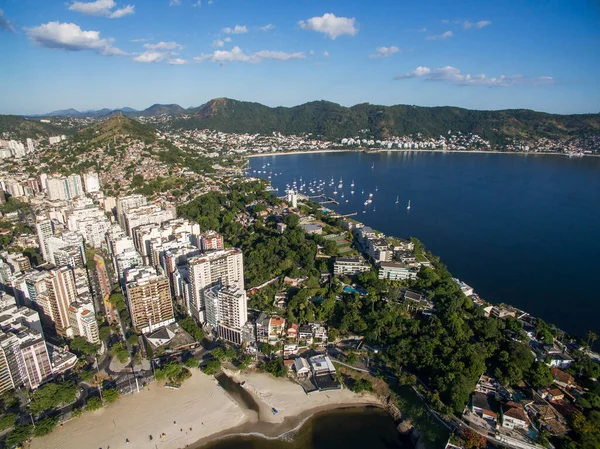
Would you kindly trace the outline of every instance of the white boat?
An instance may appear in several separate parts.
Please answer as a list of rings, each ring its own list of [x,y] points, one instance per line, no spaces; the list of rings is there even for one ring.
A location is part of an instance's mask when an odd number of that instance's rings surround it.
[[[375,206],[374,205],[373,212],[377,211],[376,210]]]
[[[354,190],[353,191],[352,189],[351,194],[354,194]]]
[[[367,201],[365,201],[364,204],[366,206],[370,203]]]
[[[410,198],[407,206],[407,210],[410,210],[411,208],[411,203]]]
[[[375,166],[374,161],[371,168],[374,169]]]
[[[362,189],[361,192],[361,194],[364,194],[364,189]]]
[[[378,189],[378,188],[377,185],[375,190],[377,193]]]
[[[373,196],[373,194],[371,193],[369,193],[369,197],[372,198]]]
[[[399,197],[398,195],[395,203],[395,204],[399,204]]]
[[[334,195],[338,195],[336,194],[338,193],[336,189],[333,193]]]
[[[354,181],[355,180],[352,180],[351,187],[354,187],[355,186]]]

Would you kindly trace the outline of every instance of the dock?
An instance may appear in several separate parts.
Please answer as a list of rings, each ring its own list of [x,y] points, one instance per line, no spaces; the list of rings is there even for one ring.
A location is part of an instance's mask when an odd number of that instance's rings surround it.
[[[338,214],[333,214],[329,217],[334,218],[345,218],[355,216],[359,215],[358,214],[357,212],[355,212],[351,213],[342,215]]]

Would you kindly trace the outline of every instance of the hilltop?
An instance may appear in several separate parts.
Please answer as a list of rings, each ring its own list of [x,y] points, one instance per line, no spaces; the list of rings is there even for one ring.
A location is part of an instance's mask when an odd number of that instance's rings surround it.
[[[87,141],[91,143],[100,144],[114,142],[117,137],[125,137],[133,139],[138,139],[148,144],[156,141],[156,130],[133,119],[126,117],[118,112],[107,119],[96,123],[89,127],[83,129],[77,133],[74,137],[75,142]]]
[[[270,134],[275,131],[286,135],[310,134],[321,139],[332,140],[360,135],[376,139],[383,139],[393,136],[421,135],[425,137],[437,137],[450,133],[476,134],[496,145],[503,145],[507,140],[517,139],[528,143],[541,138],[555,140],[596,136],[600,135],[600,114],[559,115],[520,109],[491,111],[467,109],[449,106],[437,107],[426,107],[407,105],[384,106],[365,103],[349,107],[326,101],[316,101],[293,107],[270,107],[259,103],[238,101],[226,98],[216,98],[200,106],[186,109],[176,104],[156,104],[140,112],[127,107],[117,111],[106,109],[84,113],[72,110],[59,111],[55,113],[73,114],[72,121],[93,120],[115,114],[119,117],[133,117],[163,129],[177,130],[208,129],[232,133]],[[0,132],[10,129],[29,129],[34,134],[47,135],[48,131],[60,117],[53,117],[50,126],[43,126],[39,121],[15,116],[0,116]]]
[[[45,123],[35,119],[30,119],[19,116],[11,115],[0,115],[0,134],[5,133],[9,134],[12,138],[18,139],[47,137],[55,135],[68,134],[72,134],[74,130],[73,126],[68,126],[62,121],[57,121],[50,123]]]

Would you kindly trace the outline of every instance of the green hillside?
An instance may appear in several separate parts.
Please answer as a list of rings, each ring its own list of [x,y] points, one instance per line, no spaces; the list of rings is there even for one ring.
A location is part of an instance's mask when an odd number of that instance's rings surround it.
[[[171,127],[184,129],[207,128],[227,132],[269,133],[276,131],[286,134],[311,133],[315,136],[332,139],[356,136],[360,130],[369,130],[365,135],[381,138],[421,133],[428,138],[447,134],[450,129],[454,132],[475,133],[494,142],[513,137],[526,139],[545,137],[554,139],[600,133],[600,114],[559,115],[526,110],[478,111],[452,107],[423,107],[406,105],[384,106],[361,104],[348,108],[331,102],[317,101],[290,108],[283,107],[271,108],[258,103],[242,102],[224,98],[212,100],[202,106],[186,111],[193,114],[190,119],[174,118]]]
[[[0,115],[0,134],[5,133],[9,133],[11,137],[20,140],[28,138],[39,138],[64,134],[72,134],[75,130],[71,128],[64,127],[59,124],[54,122],[48,123],[44,123],[37,119],[30,119],[19,116],[11,115]]]
[[[118,137],[122,137],[141,140],[148,144],[156,141],[156,131],[152,128],[132,119],[119,114],[115,114],[109,118],[102,121],[98,122],[91,126],[85,128],[77,133],[74,137],[74,142],[86,142],[94,144],[98,144],[109,143]]]

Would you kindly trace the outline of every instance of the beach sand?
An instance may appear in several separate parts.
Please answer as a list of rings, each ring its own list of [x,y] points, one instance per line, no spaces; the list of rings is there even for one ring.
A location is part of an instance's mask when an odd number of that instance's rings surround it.
[[[197,448],[215,439],[240,434],[254,434],[273,438],[299,428],[306,419],[319,412],[338,408],[381,405],[375,396],[369,394],[357,395],[346,389],[314,393],[306,396],[302,387],[289,379],[277,379],[265,373],[224,371],[227,375],[237,382],[245,381],[244,388],[259,406],[258,417],[256,412],[243,407],[216,383],[215,379],[193,369],[193,376],[184,382],[179,390],[166,389],[160,384],[154,383],[137,394],[121,397],[117,402],[97,411],[84,413],[81,417],[73,419],[44,437],[34,439],[30,449],[180,449],[188,446]],[[273,406],[279,412],[275,415],[272,411]],[[159,438],[164,431],[166,438]]]
[[[97,411],[84,413],[81,417],[72,419],[43,438],[35,438],[30,445],[32,449],[116,449],[122,448],[135,449],[174,449],[183,448],[201,439],[247,421],[249,417],[226,393],[213,378],[194,370],[192,377],[184,382],[179,390],[166,389],[160,383],[154,383],[139,393],[122,397],[116,402]],[[166,437],[161,439],[160,434],[166,432]],[[153,435],[153,441],[149,440],[149,435]],[[130,441],[127,445],[126,438]]]

